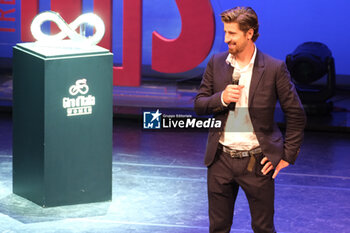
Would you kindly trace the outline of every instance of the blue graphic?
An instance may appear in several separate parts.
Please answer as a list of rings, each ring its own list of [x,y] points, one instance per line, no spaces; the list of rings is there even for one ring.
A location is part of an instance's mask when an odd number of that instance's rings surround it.
[[[161,127],[161,120],[160,116],[163,114],[159,112],[159,109],[156,110],[158,111],[152,112],[143,112],[143,128],[146,129],[160,129]]]

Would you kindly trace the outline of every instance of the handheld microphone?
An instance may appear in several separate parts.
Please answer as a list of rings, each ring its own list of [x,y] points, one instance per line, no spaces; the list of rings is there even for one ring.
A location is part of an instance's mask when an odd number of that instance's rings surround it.
[[[234,73],[233,76],[233,83],[231,84],[236,85],[240,84],[239,83],[239,80],[241,76],[240,73]],[[231,102],[228,106],[229,110],[233,111],[235,110],[236,102]]]

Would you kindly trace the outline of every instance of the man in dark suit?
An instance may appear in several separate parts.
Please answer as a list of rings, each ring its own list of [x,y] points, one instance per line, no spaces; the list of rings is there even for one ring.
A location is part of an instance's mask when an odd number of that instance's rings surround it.
[[[210,233],[229,232],[231,228],[235,201],[240,186],[244,190],[249,203],[252,221],[252,229],[256,232],[275,232],[273,219],[274,213],[274,180],[280,170],[295,162],[301,146],[306,119],[304,111],[294,86],[291,82],[289,73],[284,62],[275,59],[263,53],[257,49],[254,43],[259,35],[259,27],[257,15],[251,7],[238,7],[222,12],[221,17],[224,24],[225,38],[229,51],[214,55],[210,60],[205,71],[195,102],[195,110],[198,115],[212,115],[218,120],[223,121],[221,130],[214,129],[209,131],[205,160],[208,171],[207,183],[208,187]],[[274,111],[278,99],[285,116],[286,124],[285,138],[274,121]],[[232,84],[234,79],[237,84]]]

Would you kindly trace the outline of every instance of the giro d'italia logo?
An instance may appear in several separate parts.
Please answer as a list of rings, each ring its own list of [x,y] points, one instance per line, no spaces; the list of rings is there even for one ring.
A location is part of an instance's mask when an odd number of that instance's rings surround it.
[[[95,97],[91,95],[87,95],[89,91],[89,87],[87,84],[87,80],[85,79],[80,79],[75,82],[75,84],[70,86],[68,90],[70,95],[72,96],[68,97],[64,97],[63,100],[63,108],[67,110],[67,115],[68,117],[81,115],[87,115],[92,114],[92,108],[95,104]]]
[[[143,128],[146,129],[160,129],[161,127],[161,121],[160,116],[163,114],[159,112],[159,108],[157,111],[147,111],[143,112]]]

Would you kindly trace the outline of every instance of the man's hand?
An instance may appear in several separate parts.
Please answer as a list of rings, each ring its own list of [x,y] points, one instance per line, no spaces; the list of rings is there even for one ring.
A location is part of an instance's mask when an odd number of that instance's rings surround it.
[[[272,177],[274,179],[275,179],[280,170],[290,165],[289,164],[287,161],[281,160],[278,164],[276,168]]]
[[[261,164],[264,165],[264,166],[261,171],[264,175],[265,175],[274,168],[271,162],[269,161],[267,157],[265,157],[261,160]],[[289,163],[283,160],[281,160],[278,164],[273,174],[272,178],[275,179],[278,174],[280,170],[290,165],[289,164]]]
[[[234,85],[230,84],[229,86],[228,84],[223,92],[223,100],[227,105],[231,103],[232,102],[238,102],[239,99],[241,95],[242,91],[241,91],[244,87],[244,85]]]

